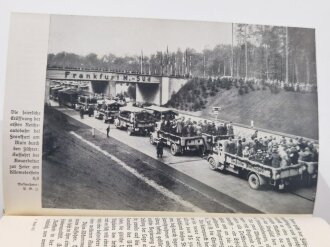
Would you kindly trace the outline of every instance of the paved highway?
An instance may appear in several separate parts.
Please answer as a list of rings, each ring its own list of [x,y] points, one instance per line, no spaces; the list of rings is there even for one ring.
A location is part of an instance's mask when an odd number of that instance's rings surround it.
[[[164,157],[157,159],[155,147],[150,144],[148,137],[136,136],[129,136],[125,131],[116,129],[114,125],[111,125],[110,136],[121,143],[126,145],[130,148],[128,149],[123,146],[122,155],[113,154],[120,159],[125,159],[125,151],[128,155],[136,150],[142,153],[153,163],[156,161],[157,166],[152,169],[160,169],[163,175],[166,173],[185,184],[185,186],[191,186],[202,192],[204,196],[217,202],[223,206],[220,212],[232,211],[237,212],[255,212],[259,211],[267,213],[312,213],[316,188],[302,188],[287,192],[281,192],[270,189],[258,191],[250,189],[247,181],[232,174],[225,174],[210,170],[207,161],[195,155],[177,156],[172,156],[167,148],[164,149]],[[58,110],[75,120],[96,130],[98,136],[103,136],[106,140],[106,124],[102,121],[96,119],[85,115],[84,119],[80,119],[79,113],[74,110],[68,108],[53,106]],[[84,135],[91,136],[92,132],[91,129],[86,129]],[[210,212],[210,209],[205,210]]]

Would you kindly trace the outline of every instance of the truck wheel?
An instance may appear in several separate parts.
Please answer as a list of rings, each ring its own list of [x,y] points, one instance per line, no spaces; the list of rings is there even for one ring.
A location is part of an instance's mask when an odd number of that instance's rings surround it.
[[[208,161],[209,162],[209,166],[211,170],[216,170],[217,168],[217,164],[214,158],[212,157],[210,157]]]
[[[154,139],[152,134],[151,133],[149,138],[150,144],[154,145],[155,143]]]
[[[248,181],[249,185],[252,189],[257,190],[259,189],[261,185],[259,177],[256,174],[252,173],[251,173],[248,178]]]
[[[225,168],[225,164],[224,164],[220,162],[219,161],[217,168],[219,170],[222,172],[224,172],[226,167]]]
[[[132,129],[128,127],[127,130],[128,135],[131,136],[133,134]]]
[[[203,157],[205,154],[205,147],[204,146],[200,146],[198,149],[198,152],[199,156]]]
[[[179,153],[178,146],[176,144],[172,143],[170,147],[171,153],[174,157],[175,156]]]

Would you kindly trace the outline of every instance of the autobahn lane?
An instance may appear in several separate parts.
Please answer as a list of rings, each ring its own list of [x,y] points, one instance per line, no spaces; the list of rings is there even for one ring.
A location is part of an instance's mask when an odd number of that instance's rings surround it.
[[[61,113],[53,110],[53,114],[48,114],[45,121],[46,131],[51,132],[56,139],[56,149],[50,154],[43,156],[43,208],[67,208],[117,210],[178,211],[211,212],[231,213],[236,212],[242,212],[261,213],[249,206],[208,187],[196,180],[140,152],[113,138],[106,138],[104,133],[95,130],[95,136],[91,136],[91,128],[85,124]]]
[[[213,171],[208,168],[208,162],[197,156],[172,156],[167,148],[164,149],[164,154],[163,158],[157,160],[155,147],[149,143],[149,138],[138,136],[129,136],[125,131],[116,129],[113,124],[111,127],[110,136],[122,143],[146,155],[151,160],[156,160],[167,167],[171,168],[196,180],[212,190],[205,190],[205,193],[210,193],[212,197],[218,192],[231,204],[230,197],[254,209],[267,213],[312,213],[314,203],[312,199],[315,195],[315,188],[308,188],[298,189],[292,192],[281,192],[269,189],[259,191],[255,191],[249,188],[247,181],[236,176]],[[67,108],[60,108],[56,107],[56,109],[78,121],[94,128],[105,136],[106,130],[106,126],[103,122],[92,117],[85,116],[84,119],[80,119],[78,112]],[[127,155],[130,153],[126,150]],[[214,194],[211,193],[214,189]],[[304,194],[307,196],[300,196]],[[218,198],[216,200],[222,200]]]

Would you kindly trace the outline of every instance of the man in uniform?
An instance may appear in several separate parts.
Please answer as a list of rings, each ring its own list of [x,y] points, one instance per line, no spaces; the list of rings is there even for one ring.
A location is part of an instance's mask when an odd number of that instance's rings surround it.
[[[202,133],[207,133],[207,120],[204,120],[203,124],[202,125]]]
[[[177,121],[176,130],[177,135],[182,136],[182,132],[183,124],[184,124],[181,119],[180,117]]]
[[[231,121],[227,126],[227,135],[232,136],[234,135],[234,131],[233,126]]]
[[[251,137],[251,139],[256,139],[258,136],[258,131],[257,129]]]
[[[82,120],[84,117],[84,111],[83,107],[80,107],[80,116]]]
[[[106,129],[107,136],[109,139],[110,135],[109,137],[110,129],[110,125],[109,123]]]
[[[163,145],[164,147],[163,142],[161,138],[157,143],[156,145],[157,157],[158,158],[162,158],[163,154]]]

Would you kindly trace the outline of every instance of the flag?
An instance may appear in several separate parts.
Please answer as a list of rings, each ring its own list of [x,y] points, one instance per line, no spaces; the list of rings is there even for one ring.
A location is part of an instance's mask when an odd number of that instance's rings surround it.
[[[143,71],[143,52],[141,49],[141,56],[140,67],[141,65],[140,72],[142,75]]]
[[[206,73],[205,69],[206,63],[205,59],[206,61],[205,57],[205,53],[203,56],[203,74],[205,78]]]
[[[167,45],[166,54],[166,72],[168,75],[169,71],[169,54],[168,47]]]
[[[183,52],[182,58],[181,69],[181,74],[184,75],[185,71],[184,73],[184,69],[185,65],[184,67],[185,59],[185,55]]]
[[[176,59],[177,59],[175,55],[174,58],[174,75],[176,75],[177,65]]]
[[[189,75],[193,74],[192,73],[192,65],[191,56],[189,56]]]
[[[188,59],[187,48],[185,51],[185,74],[189,73],[188,72]]]
[[[160,62],[161,66],[161,75],[163,75],[163,54],[161,51],[161,64]]]

